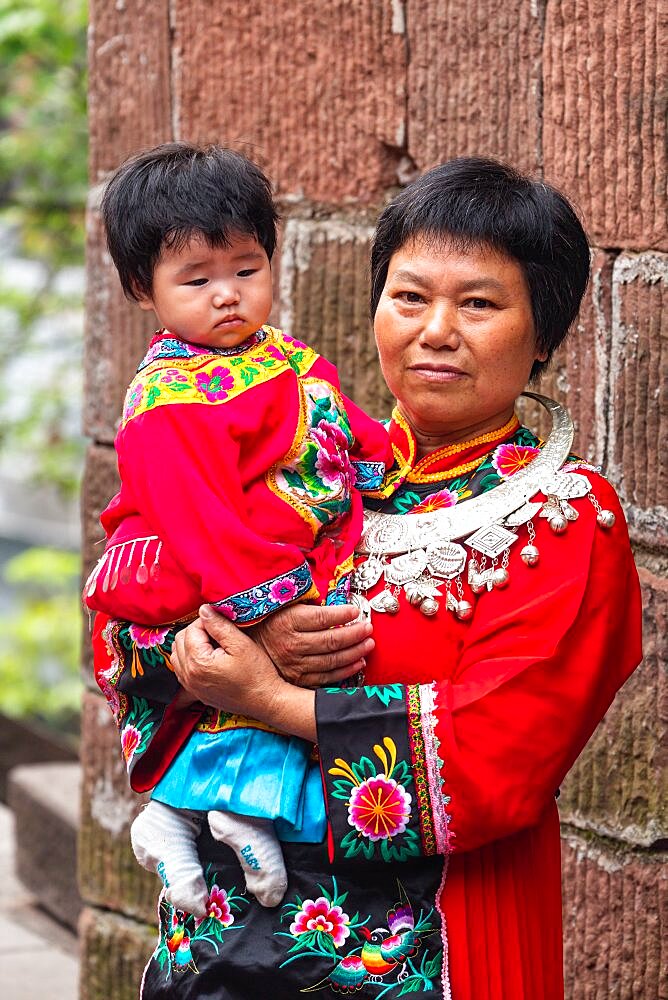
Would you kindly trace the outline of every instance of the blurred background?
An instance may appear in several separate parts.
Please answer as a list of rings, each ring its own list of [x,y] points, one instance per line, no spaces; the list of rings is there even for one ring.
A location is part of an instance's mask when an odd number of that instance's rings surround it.
[[[87,184],[86,57],[87,0],[0,0],[0,713],[3,717],[4,766],[32,753],[34,729],[55,744],[76,749],[79,730],[81,617],[79,600],[80,562],[79,494],[84,445],[81,429],[81,406],[84,270],[84,215]],[[28,724],[21,737],[22,727],[10,726],[8,720]]]

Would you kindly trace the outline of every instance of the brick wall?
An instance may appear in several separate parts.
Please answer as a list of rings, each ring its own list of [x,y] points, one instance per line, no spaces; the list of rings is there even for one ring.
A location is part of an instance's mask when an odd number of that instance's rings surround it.
[[[372,223],[385,198],[420,171],[454,154],[479,153],[499,156],[559,184],[582,210],[593,242],[593,280],[577,331],[544,381],[544,391],[567,401],[576,419],[582,453],[606,466],[627,507],[645,596],[645,662],[625,688],[567,780],[562,796],[567,996],[570,1000],[649,1000],[668,996],[659,953],[668,918],[660,908],[668,827],[665,768],[668,520],[666,482],[668,350],[661,332],[667,278],[665,124],[666,33],[660,34],[659,5],[641,0],[303,0],[233,3],[228,0],[90,0],[91,193],[89,203],[85,430],[91,440],[84,489],[86,566],[95,561],[96,513],[116,487],[112,442],[125,386],[152,330],[146,315],[124,301],[102,240],[98,209],[99,189],[110,169],[136,148],[175,138],[218,140],[256,157],[276,183],[285,220],[277,277],[276,321],[321,349],[339,365],[345,389],[373,413],[386,413],[389,401],[376,367],[367,314],[366,264]],[[79,874],[84,898],[82,998],[134,998],[143,958],[150,950],[156,883],[135,866],[128,849],[128,827],[138,804],[127,792],[111,719],[90,678],[89,654],[85,654],[84,801]]]

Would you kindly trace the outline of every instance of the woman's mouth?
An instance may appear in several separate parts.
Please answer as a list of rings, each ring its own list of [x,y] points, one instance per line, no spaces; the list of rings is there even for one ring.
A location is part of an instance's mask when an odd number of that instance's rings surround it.
[[[409,366],[409,370],[413,372],[420,377],[429,381],[440,382],[448,382],[457,380],[466,377],[466,372],[453,365],[433,363],[426,363],[417,363]]]

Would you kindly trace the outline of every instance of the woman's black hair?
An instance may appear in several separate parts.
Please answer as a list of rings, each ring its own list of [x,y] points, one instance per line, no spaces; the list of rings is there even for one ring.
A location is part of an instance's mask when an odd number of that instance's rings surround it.
[[[216,145],[198,146],[184,141],[161,145],[132,157],[122,164],[108,183],[102,201],[102,214],[108,246],[126,296],[135,300],[151,293],[154,269],[164,248],[180,248],[195,236],[203,237],[210,246],[227,246],[236,233],[255,237],[271,260],[276,244],[276,226],[278,217],[269,181],[259,167],[237,152]]]
[[[588,282],[590,270],[590,250],[585,232],[572,206],[561,193],[543,181],[534,180],[495,160],[475,157],[463,157],[446,162],[428,171],[400,193],[381,213],[376,227],[371,255],[371,315],[375,314],[385,283],[391,258],[395,252],[418,237],[436,244],[448,242],[463,250],[476,246],[488,246],[516,260],[522,267],[529,289],[538,349],[547,352],[547,361],[534,363],[530,378],[535,379],[548,363],[554,351],[563,340],[576,317]]]

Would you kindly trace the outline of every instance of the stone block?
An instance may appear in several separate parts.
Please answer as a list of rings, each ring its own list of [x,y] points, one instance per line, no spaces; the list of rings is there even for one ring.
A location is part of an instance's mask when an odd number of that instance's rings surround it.
[[[170,45],[169,0],[138,0],[110,3],[105,0],[91,0],[89,7],[88,63],[89,83],[88,113],[90,144],[90,177],[94,185],[131,153],[171,139]]]
[[[562,859],[564,907],[565,996],[571,1000],[666,1000],[668,993],[665,974],[667,956],[666,913],[666,885],[668,878],[665,853],[621,852],[601,843],[568,834],[562,838]]]
[[[83,763],[81,821],[79,845],[79,879],[81,894],[85,901],[150,923],[155,920],[157,899],[161,884],[157,877],[146,872],[137,863],[130,847],[129,828],[145,798],[130,791],[125,766],[121,755],[118,732],[106,703],[100,695],[85,692],[82,705],[82,759]]]
[[[84,432],[94,440],[105,443],[113,442],[120,417],[126,389],[156,327],[154,314],[143,311],[124,297],[118,278],[107,250],[98,204],[100,189],[91,193],[87,216],[87,278],[84,353],[84,397],[83,420]]]
[[[609,366],[612,314],[612,272],[614,256],[601,250],[593,249],[591,279],[577,320],[562,346],[556,351],[549,368],[534,389],[566,405],[575,425],[573,451],[595,465],[602,465],[605,460],[608,429]],[[523,400],[521,406],[522,419],[543,438],[550,432],[550,416],[537,404]]]
[[[545,36],[542,89],[544,94],[543,148],[545,177],[559,184],[582,210],[593,242],[602,247],[666,248],[666,77],[668,48],[661,30],[661,5],[640,0],[588,0],[564,0],[545,4]]]
[[[668,255],[648,252],[639,254],[623,253],[617,257],[613,268],[612,333],[610,372],[611,398],[611,432],[608,453],[608,472],[626,501],[650,514],[665,515],[668,504],[668,467],[665,458],[668,447],[668,344],[665,321],[668,287]]]
[[[157,942],[157,933],[155,929],[116,914],[92,908],[84,908],[79,924],[79,933],[81,948],[81,964],[79,1000],[137,1000],[144,968]]]
[[[390,416],[392,399],[382,379],[369,317],[368,294],[368,266],[371,231],[369,226],[332,220],[318,221],[292,218],[286,222],[282,242],[280,296],[280,325],[292,335],[309,343],[338,366],[343,391],[375,417]]]
[[[221,141],[257,159],[268,172],[279,192],[330,204],[344,200],[377,201],[388,186],[396,183],[405,143],[405,78],[406,46],[402,0],[391,3],[370,3],[365,0],[332,0],[326,4],[300,0],[288,4],[265,0],[243,5],[226,0],[194,0],[174,4],[173,80],[176,130],[179,137],[201,141]]]
[[[16,872],[20,880],[34,895],[42,907],[68,927],[76,928],[81,905],[77,884],[77,866],[76,855],[79,820],[80,766],[77,762],[33,764],[16,767],[9,773],[8,788],[8,804],[15,817]]]
[[[408,153],[421,171],[452,157],[467,155],[491,155],[508,161],[521,169],[534,170],[540,166],[542,4],[514,0],[501,4],[491,0],[408,0],[406,16],[410,57],[408,69]]]
[[[564,783],[559,801],[560,815],[569,824],[636,845],[648,847],[668,838],[668,583],[641,568],[640,573],[643,595],[644,661],[626,683]]]

